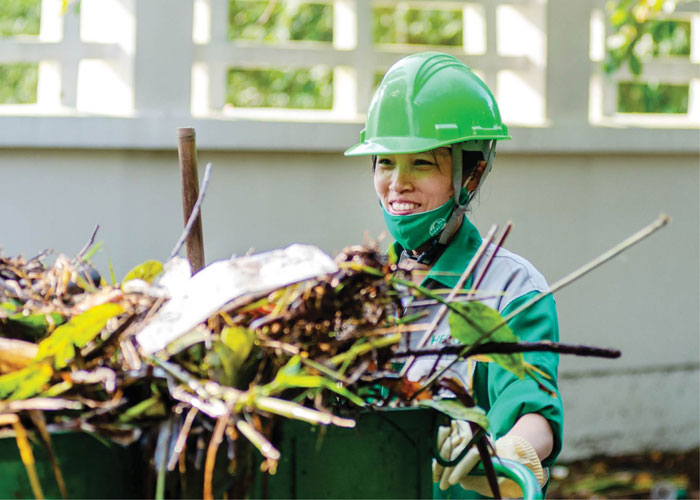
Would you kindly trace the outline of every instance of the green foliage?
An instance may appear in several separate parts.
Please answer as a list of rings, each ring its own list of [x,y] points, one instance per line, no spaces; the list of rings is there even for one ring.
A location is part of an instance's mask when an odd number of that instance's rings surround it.
[[[24,399],[35,395],[43,391],[48,385],[53,374],[53,371],[49,362],[42,362],[38,363],[34,363],[24,368],[0,376],[0,399],[11,399],[15,400]]]
[[[35,103],[37,98],[38,63],[13,63],[0,65],[0,104],[26,104]],[[12,37],[25,35],[34,36],[39,35],[40,23],[41,0],[0,0],[0,38]]]
[[[679,5],[699,1],[697,0],[612,0],[607,3],[608,21],[613,30],[613,34],[607,38],[607,57],[603,65],[604,72],[611,74],[627,64],[632,75],[639,78],[642,74],[644,62],[659,57],[689,57],[691,31],[690,22],[682,20],[659,19],[659,15],[672,13]],[[640,81],[618,83],[618,113],[687,113],[689,85],[669,85]]]
[[[0,104],[26,104],[35,103],[37,99],[38,63],[14,63],[8,64],[0,65]]]
[[[698,0],[614,0],[607,3],[608,20],[614,32],[607,40],[607,59],[602,67],[608,74],[627,64],[634,75],[641,75],[643,61],[653,57],[690,56],[690,25],[689,21],[658,19],[661,14],[675,10],[677,5]]]
[[[163,265],[161,262],[154,260],[149,260],[135,267],[128,272],[122,281],[122,283],[135,279],[140,279],[150,283],[163,271]]]
[[[283,368],[279,370],[274,380],[266,385],[262,388],[262,394],[269,395],[277,393],[289,388],[295,388],[318,389],[324,388],[334,392],[359,406],[365,406],[364,401],[358,396],[349,391],[340,384],[334,381],[319,375],[311,375],[302,364],[300,356],[296,355],[291,358]]]
[[[51,335],[39,343],[37,356],[37,360],[52,358],[55,368],[60,369],[66,367],[75,355],[75,348],[83,348],[100,333],[109,319],[116,316],[124,311],[121,305],[111,303],[107,303],[96,306],[73,318],[65,324],[55,329]]]
[[[229,0],[229,15],[228,38],[232,40],[248,40],[262,42],[307,41],[332,42],[333,9],[331,4],[324,4],[303,2],[286,2],[251,0]]]
[[[475,423],[484,429],[488,429],[488,418],[483,409],[477,406],[468,408],[455,399],[425,399],[418,401],[418,405],[424,407],[432,408],[446,415],[455,420],[469,421]]]
[[[674,113],[678,114],[687,113],[689,97],[689,86],[680,84],[664,84],[644,82],[619,82],[618,87],[618,112],[623,113]]]
[[[81,314],[55,329],[53,333],[39,343],[37,355],[33,362],[24,368],[0,376],[0,398],[23,399],[33,396],[43,391],[48,385],[54,372],[52,368],[59,369],[65,368],[71,360],[75,357],[76,349],[84,347],[100,333],[109,319],[116,316],[124,311],[121,305],[111,303],[107,303],[96,306]]]
[[[463,311],[464,315],[451,311],[449,317],[449,324],[452,337],[465,345],[472,345],[481,339],[485,333],[489,333],[499,327],[486,341],[491,342],[519,342],[518,338],[506,323],[500,326],[503,322],[503,317],[495,310],[477,301],[461,303],[454,303],[455,307]],[[526,370],[522,353],[514,353],[510,354],[494,354],[488,355],[491,359],[505,369],[511,372],[520,378],[524,378]],[[465,316],[469,317],[470,321],[465,320]]]
[[[0,0],[0,38],[21,35],[39,35],[40,23],[41,0]]]
[[[308,69],[233,69],[229,70],[226,102],[236,107],[268,107],[302,109],[331,109],[333,100],[332,90],[333,76],[331,68],[319,67]],[[282,2],[251,0],[230,0],[228,38],[234,40],[247,40],[261,42],[309,41],[332,42],[333,11],[332,5],[306,2]],[[381,6],[373,8],[373,39],[375,43],[401,43],[446,46],[459,46],[462,42],[462,11],[409,8],[403,2],[394,7]]]
[[[324,66],[316,66],[310,69],[277,69],[271,70],[229,69],[228,76],[227,95],[226,102],[237,107],[269,107],[307,109],[332,109],[332,90],[333,74],[332,69]]]
[[[410,8],[406,2],[400,2],[396,7],[373,7],[373,42],[388,44],[395,43],[446,46],[462,46],[462,10],[445,10]]]

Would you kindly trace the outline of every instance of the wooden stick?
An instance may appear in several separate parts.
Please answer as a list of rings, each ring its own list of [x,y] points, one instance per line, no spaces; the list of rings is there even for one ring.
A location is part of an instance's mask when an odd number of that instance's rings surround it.
[[[184,222],[186,226],[197,199],[199,190],[197,160],[195,140],[195,130],[191,128],[177,128],[178,152],[181,180]],[[187,254],[193,274],[204,267],[204,252],[201,219],[201,213],[194,223],[186,241]]]
[[[474,348],[468,355],[491,354],[507,354],[523,352],[554,352],[564,354],[570,354],[578,356],[607,358],[612,359],[619,358],[621,354],[620,350],[580,345],[568,344],[544,341],[540,342],[487,342]],[[464,349],[465,345],[445,345],[439,348],[432,348],[416,350],[395,351],[392,355],[392,359],[398,359],[410,355],[418,357],[423,356],[429,356],[441,354],[446,355],[460,355]]]
[[[200,220],[199,215],[209,182],[212,167],[212,163],[208,162],[206,165],[201,187],[201,190],[183,231],[167,260],[169,260],[176,256],[189,235],[196,221]]]

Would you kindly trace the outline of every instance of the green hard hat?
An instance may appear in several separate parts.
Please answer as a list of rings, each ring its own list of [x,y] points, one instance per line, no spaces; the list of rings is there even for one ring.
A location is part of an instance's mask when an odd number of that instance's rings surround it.
[[[349,156],[416,153],[467,141],[484,141],[510,139],[506,125],[502,123],[498,106],[491,92],[483,81],[473,73],[469,67],[451,55],[435,52],[424,52],[402,58],[388,70],[374,95],[369,107],[365,129],[361,133],[360,141],[344,153]]]

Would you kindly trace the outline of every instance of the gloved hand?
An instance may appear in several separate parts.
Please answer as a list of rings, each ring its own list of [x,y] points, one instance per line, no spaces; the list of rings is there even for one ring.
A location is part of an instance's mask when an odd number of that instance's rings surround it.
[[[457,465],[453,467],[443,467],[437,461],[433,459],[433,482],[439,482],[440,489],[445,490],[451,486],[459,483],[465,490],[472,490],[486,496],[492,496],[492,491],[485,476],[472,476],[468,475],[480,460],[479,452],[474,445]],[[539,484],[543,486],[546,481],[545,473],[534,449],[523,437],[510,435],[498,439],[494,446],[497,456],[519,462],[528,467],[534,474]],[[473,436],[468,422],[453,420],[450,427],[445,426],[438,429],[438,447],[443,458],[453,461],[461,452]],[[498,479],[501,495],[506,498],[514,498],[523,496],[520,488],[514,481],[500,477]]]
[[[473,435],[469,423],[465,421],[457,420],[452,420],[450,426],[439,426],[438,433],[437,446],[440,456],[447,460],[455,460],[461,453],[472,438]],[[445,490],[451,486],[456,484],[468,474],[480,460],[479,454],[476,446],[473,446],[462,459],[462,460],[452,467],[444,467],[435,460],[432,461],[433,482],[439,482],[440,489]]]
[[[511,435],[506,435],[497,440],[495,444],[495,452],[498,457],[511,460],[516,461],[526,466],[532,471],[541,487],[544,485],[547,479],[546,474],[535,451],[528,441],[519,436]],[[462,476],[459,480],[460,485],[467,490],[473,490],[485,496],[493,496],[487,479],[483,476]],[[518,484],[511,480],[502,477],[498,477],[499,488],[502,498],[522,498],[522,493]]]

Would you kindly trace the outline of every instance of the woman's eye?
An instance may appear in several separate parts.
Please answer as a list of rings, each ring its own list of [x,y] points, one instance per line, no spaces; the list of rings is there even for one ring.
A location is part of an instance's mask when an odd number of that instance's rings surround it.
[[[379,159],[377,162],[380,166],[385,167],[389,167],[393,165],[393,164],[391,161],[391,160],[384,158],[386,159]]]
[[[414,165],[420,167],[431,167],[435,165],[432,161],[420,159],[418,159],[414,161]]]

